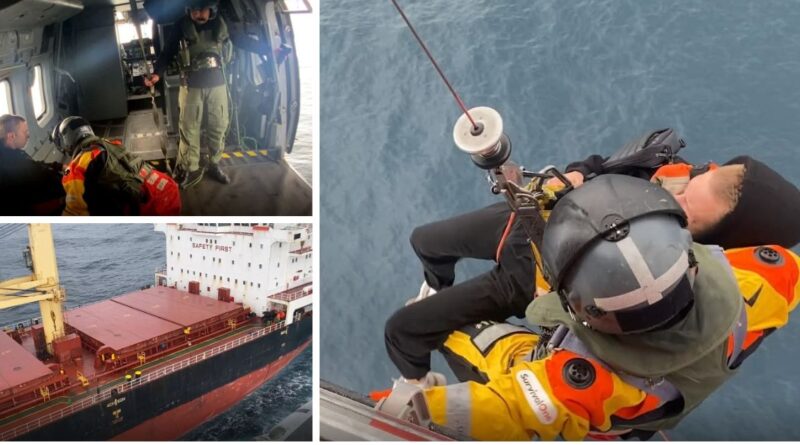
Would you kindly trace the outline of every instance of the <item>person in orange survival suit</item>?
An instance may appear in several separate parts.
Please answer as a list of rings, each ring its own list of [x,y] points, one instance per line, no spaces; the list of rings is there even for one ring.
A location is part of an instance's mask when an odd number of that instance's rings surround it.
[[[72,216],[101,215],[136,215],[167,216],[180,214],[181,204],[177,183],[167,175],[156,170],[146,162],[128,152],[119,141],[110,141],[96,137],[88,121],[80,117],[68,117],[55,127],[52,134],[53,142],[60,151],[70,158],[62,183],[66,193],[66,205],[63,214]]]
[[[432,420],[481,440],[578,439],[587,438],[648,438],[660,429],[671,428],[727,380],[768,334],[786,324],[798,302],[800,257],[778,245],[723,250],[691,242],[687,232],[679,227],[686,222],[676,205],[662,205],[659,201],[672,201],[653,188],[637,196],[635,190],[623,190],[618,177],[609,176],[569,195],[554,209],[543,239],[542,258],[556,292],[539,297],[527,308],[527,318],[533,324],[544,327],[542,336],[510,324],[489,322],[463,328],[449,336],[442,349],[462,384],[430,387],[424,392]],[[616,229],[594,229],[610,215],[618,219]],[[640,205],[623,205],[603,199],[633,196]]]
[[[533,257],[527,237],[505,202],[499,203],[474,212],[419,227],[411,235],[411,245],[423,264],[425,280],[418,296],[410,304],[394,313],[386,323],[385,340],[387,352],[406,381],[424,386],[438,378],[430,371],[430,352],[438,348],[454,328],[483,320],[503,321],[513,315],[521,317],[536,291],[532,276],[537,276],[537,285],[542,285],[541,274],[534,272]],[[800,222],[789,218],[762,218],[768,205],[767,197],[776,202],[788,213],[800,213],[800,191],[768,166],[750,157],[740,156],[719,167],[715,165],[696,167],[682,162],[660,166],[648,161],[625,166],[620,162],[611,172],[650,178],[672,192],[688,217],[688,229],[700,243],[718,244],[726,248],[773,244],[791,247],[800,241]],[[455,264],[463,257],[494,260],[497,264],[491,271],[455,285]],[[654,147],[659,155],[666,146],[684,145],[671,130],[661,130],[638,139],[652,145],[641,146],[646,150]],[[567,168],[567,177],[579,187],[584,177],[576,163]],[[590,177],[609,173],[595,168]]]

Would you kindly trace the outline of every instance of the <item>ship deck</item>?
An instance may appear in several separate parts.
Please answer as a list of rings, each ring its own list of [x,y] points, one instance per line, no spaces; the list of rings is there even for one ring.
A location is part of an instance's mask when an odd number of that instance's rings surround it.
[[[90,378],[91,384],[85,388],[78,384],[68,392],[43,403],[38,404],[20,412],[12,414],[0,419],[0,438],[4,431],[9,431],[34,421],[46,423],[49,417],[58,418],[63,410],[93,402],[93,398],[126,382],[124,370],[117,370],[94,376]],[[145,376],[159,372],[181,363],[192,357],[196,357],[212,351],[221,344],[250,336],[264,327],[260,325],[248,324],[226,333],[184,348],[135,368]],[[272,326],[272,330],[280,329],[282,324]],[[92,368],[90,363],[87,368]]]
[[[25,383],[51,375],[52,371],[21,345],[7,335],[0,333],[0,393],[14,388]]]
[[[246,335],[261,326],[251,324],[246,311],[240,304],[226,302],[169,288],[157,287],[134,292],[64,312],[68,332],[75,332],[82,338],[79,356],[59,363],[52,360],[43,362],[36,358],[36,348],[31,329],[24,330],[20,344],[8,335],[0,333],[0,402],[7,404],[0,411],[0,432],[13,425],[29,422],[31,418],[60,410],[95,394],[100,394],[107,385],[116,385],[135,369],[143,372],[184,359],[187,355],[211,349],[221,341],[240,335]],[[30,399],[33,393],[39,391],[48,381],[60,377],[69,377],[69,385],[58,389],[51,399]],[[99,346],[111,348],[119,354],[133,354],[134,359],[106,366],[98,358]],[[162,342],[165,347],[139,361],[136,354]],[[27,399],[18,399],[13,392],[26,395]]]

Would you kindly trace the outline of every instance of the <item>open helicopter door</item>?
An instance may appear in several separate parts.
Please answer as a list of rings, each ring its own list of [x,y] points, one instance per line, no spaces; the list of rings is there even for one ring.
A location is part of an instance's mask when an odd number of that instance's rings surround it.
[[[225,68],[230,96],[230,115],[231,119],[226,142],[228,152],[255,153],[254,159],[265,155],[272,159],[279,159],[291,151],[298,125],[300,109],[300,89],[298,60],[294,48],[294,33],[289,15],[296,12],[304,12],[309,9],[288,9],[282,0],[221,0],[219,6],[219,13],[231,31],[239,33],[271,50],[267,55],[257,54],[235,47],[233,62]],[[172,0],[145,0],[142,6],[157,25],[158,52],[163,50],[164,40],[185,14],[183,3]],[[174,139],[178,135],[179,117],[178,93],[180,88],[180,74],[177,66],[173,65],[166,70],[163,85],[158,85],[164,89],[167,130]]]
[[[232,90],[234,105],[232,127],[230,132],[239,140],[228,141],[252,149],[255,143],[259,149],[267,149],[273,158],[282,158],[285,153],[291,153],[297,130],[300,113],[300,82],[298,56],[296,51],[294,29],[291,22],[290,14],[311,12],[307,1],[304,8],[287,7],[287,2],[280,0],[265,1],[249,0],[231,0],[230,4],[235,15],[242,19],[238,24],[248,35],[268,44],[272,53],[267,57],[239,51],[230,74],[239,82],[234,82]],[[235,134],[237,115],[240,135]]]

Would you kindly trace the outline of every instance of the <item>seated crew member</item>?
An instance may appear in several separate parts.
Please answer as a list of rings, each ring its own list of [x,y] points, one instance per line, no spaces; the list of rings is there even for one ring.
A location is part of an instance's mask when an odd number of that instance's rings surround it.
[[[765,337],[787,323],[789,314],[798,304],[800,257],[780,246],[745,247],[725,251],[692,243],[680,224],[686,224],[676,205],[659,207],[652,196],[641,196],[640,205],[626,206],[603,200],[612,193],[605,184],[591,184],[595,190],[574,191],[555,207],[546,230],[541,255],[557,291],[537,298],[526,311],[529,322],[547,328],[541,337],[524,328],[506,324],[483,323],[454,332],[441,348],[459,379],[467,383],[429,388],[424,393],[434,422],[456,428],[479,440],[528,440],[532,438],[578,440],[588,437],[647,439],[660,429],[672,428],[735,373],[742,361],[751,355]],[[601,223],[611,214],[623,216],[627,223],[619,226],[621,230],[603,231]],[[617,178],[607,177],[602,181],[617,182]]]
[[[406,381],[424,385],[440,380],[435,374],[427,375],[430,368],[430,352],[441,346],[449,333],[461,326],[486,320],[503,321],[512,316],[521,317],[535,294],[535,268],[528,238],[521,226],[509,218],[511,211],[503,201],[471,213],[416,228],[411,237],[412,247],[423,264],[425,278],[416,303],[400,309],[388,319],[385,331],[385,342],[388,353]],[[800,223],[788,218],[762,218],[767,196],[776,201],[790,214],[800,213],[800,191],[767,166],[749,157],[737,157],[718,169],[714,166],[688,180],[691,172],[699,172],[687,164],[673,164],[658,168],[652,176],[654,180],[672,191],[688,216],[690,231],[703,242],[720,244],[726,248],[767,244],[775,244],[790,247],[800,241]],[[493,260],[498,264],[488,272],[453,286],[457,261],[463,257]],[[634,167],[624,172],[636,176],[642,176],[642,168]],[[425,298],[437,292],[434,298]]]
[[[63,188],[66,193],[66,207],[63,214],[73,216],[102,215],[130,215],[171,216],[180,214],[181,204],[178,187],[174,180],[129,152],[119,143],[106,140],[95,136],[89,122],[82,118],[73,116],[65,119],[53,130],[52,139],[57,148],[70,159],[63,178]]]
[[[61,186],[61,165],[56,163],[50,164],[34,160],[23,150],[29,139],[29,130],[27,122],[23,117],[15,115],[2,115],[0,119],[0,191],[4,197],[5,204],[0,211],[2,215],[18,216],[39,215],[52,215],[59,214],[63,205],[64,192]]]

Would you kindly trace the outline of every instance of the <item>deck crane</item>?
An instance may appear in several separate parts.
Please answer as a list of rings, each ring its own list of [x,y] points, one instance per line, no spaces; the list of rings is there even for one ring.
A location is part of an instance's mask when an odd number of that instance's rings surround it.
[[[28,228],[29,236],[29,248],[25,252],[26,263],[33,273],[30,275],[11,279],[0,282],[0,310],[32,303],[39,302],[41,318],[48,353],[53,354],[53,342],[65,336],[63,309],[63,304],[66,298],[66,292],[60,285],[52,233],[50,224],[30,224]]]

